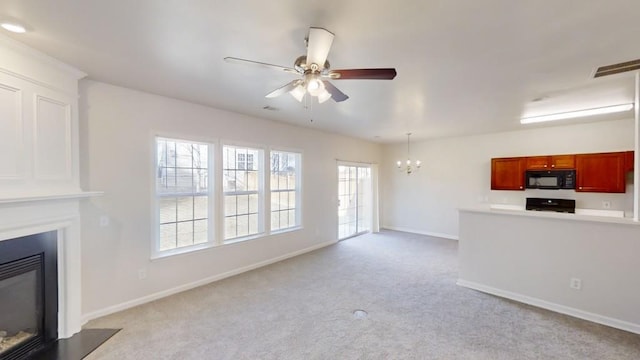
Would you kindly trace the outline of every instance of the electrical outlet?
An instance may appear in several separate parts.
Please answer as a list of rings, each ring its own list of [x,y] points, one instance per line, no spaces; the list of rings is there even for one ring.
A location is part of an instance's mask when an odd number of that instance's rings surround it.
[[[577,278],[571,278],[569,284],[570,288],[577,290],[581,290],[582,282],[581,284],[581,279]]]
[[[104,216],[100,216],[100,221],[99,219],[100,227],[105,227],[109,225],[110,221],[109,217],[102,215]]]
[[[603,201],[602,204],[603,208],[606,209],[610,209],[611,207],[611,202],[609,201]]]
[[[147,275],[146,269],[143,268],[138,270],[138,276],[139,280],[141,280],[146,279]]]

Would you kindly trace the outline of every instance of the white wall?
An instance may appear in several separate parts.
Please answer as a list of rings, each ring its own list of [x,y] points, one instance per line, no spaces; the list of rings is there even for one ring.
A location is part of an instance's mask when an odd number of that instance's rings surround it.
[[[602,200],[609,200],[613,210],[624,210],[629,217],[633,207],[632,176],[628,177],[627,192],[623,194],[578,193],[574,191],[558,190],[490,191],[490,159],[496,157],[585,153],[632,150],[634,146],[634,123],[632,119],[530,129],[519,131],[431,140],[411,144],[411,159],[423,161],[423,166],[419,171],[409,176],[396,169],[395,161],[407,159],[406,144],[384,145],[381,169],[382,227],[436,235],[453,238],[458,238],[458,207],[472,207],[481,203],[495,203],[524,205],[526,197],[544,196],[576,199],[576,207],[602,209]]]
[[[273,259],[337,240],[337,182],[336,159],[364,162],[380,162],[381,145],[313,130],[250,117],[92,81],[80,82],[80,109],[81,181],[84,189],[105,191],[105,195],[86,202],[83,209],[83,246],[82,250],[83,312],[88,319],[170,292],[182,286],[214,278]],[[220,139],[265,146],[278,146],[301,150],[303,154],[303,230],[280,234],[182,255],[150,261],[153,183],[152,160],[153,138],[155,134],[215,141]],[[110,226],[99,227],[100,216],[109,216]],[[147,279],[138,280],[138,269],[146,269]]]
[[[640,250],[640,224],[630,220],[592,221],[578,215],[513,211],[476,211],[460,210],[459,275],[458,284],[464,286],[633,332],[640,333],[640,281],[637,275],[640,265],[636,257]],[[572,289],[569,285],[572,278],[581,279],[581,289]]]

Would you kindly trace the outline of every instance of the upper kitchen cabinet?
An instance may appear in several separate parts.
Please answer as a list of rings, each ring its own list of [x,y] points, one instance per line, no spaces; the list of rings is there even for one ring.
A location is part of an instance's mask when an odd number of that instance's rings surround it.
[[[526,158],[526,169],[529,170],[560,169],[575,169],[575,155],[553,155],[551,156],[535,156]]]
[[[491,159],[491,190],[524,190],[524,174],[526,162],[526,158],[522,157],[517,157],[513,158],[495,158]]]
[[[634,169],[634,151],[629,151],[625,152],[625,172],[633,171]]]
[[[612,153],[579,154],[575,156],[576,172],[576,191],[582,192],[624,193],[626,187],[625,178],[628,160],[625,152],[615,152]]]

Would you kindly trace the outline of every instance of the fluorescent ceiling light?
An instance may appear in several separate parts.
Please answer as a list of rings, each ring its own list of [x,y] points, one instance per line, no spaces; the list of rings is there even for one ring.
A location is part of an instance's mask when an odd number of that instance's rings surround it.
[[[18,33],[25,33],[27,29],[23,26],[19,24],[15,23],[4,22],[0,24],[1,27],[11,32]]]
[[[525,117],[520,120],[521,124],[527,124],[541,122],[552,121],[566,119],[589,116],[605,114],[628,111],[633,109],[634,105],[631,103],[625,104],[602,107],[568,112],[544,115],[539,116]]]

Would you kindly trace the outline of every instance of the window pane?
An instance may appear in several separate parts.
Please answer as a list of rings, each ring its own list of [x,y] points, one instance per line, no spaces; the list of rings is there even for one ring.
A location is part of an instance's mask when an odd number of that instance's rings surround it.
[[[256,214],[251,214],[253,215],[249,215],[249,233],[252,234],[256,234],[258,233],[259,223],[258,215]]]
[[[248,215],[237,216],[237,236],[240,237],[245,236],[249,234],[249,222]]]
[[[259,175],[257,171],[250,171],[246,174],[247,178],[247,185],[246,190],[249,191],[258,191],[258,179]]]
[[[257,194],[252,194],[248,196],[249,198],[249,213],[257,213],[258,211],[258,209],[259,199]]]
[[[236,218],[234,215],[233,217],[229,217],[225,218],[225,239],[235,238],[237,233],[236,230]]]
[[[271,213],[271,229],[273,230],[277,230],[280,228],[279,224],[280,214],[279,210]]]
[[[196,220],[198,221],[194,221],[194,244],[206,243],[208,240],[208,227],[207,220]]]
[[[178,197],[177,200],[177,208],[178,206],[177,219],[178,221],[193,220],[193,197]]]
[[[249,196],[247,195],[238,195],[237,198],[237,214],[248,214],[249,212]]]
[[[271,190],[278,190],[279,188],[278,182],[278,178],[276,174],[272,172],[270,178],[270,184]]]
[[[188,246],[193,244],[193,221],[188,221],[186,222],[182,222],[177,224],[177,229],[178,233],[177,240],[177,247],[181,247]]]
[[[160,251],[165,250],[172,249],[176,247],[176,230],[177,228],[175,223],[166,224],[160,225],[159,233],[160,237],[160,241],[159,248]]]
[[[194,219],[204,219],[208,218],[208,197],[206,196],[196,196],[198,197],[194,197]]]
[[[271,195],[271,211],[274,212],[280,210],[279,193],[277,192],[272,192]]]
[[[287,189],[289,188],[287,180],[287,174],[285,172],[279,173],[278,179],[279,177],[279,188],[282,189]]]
[[[288,213],[288,225],[291,227],[296,225],[295,210],[289,210]]]
[[[223,172],[223,191],[227,192],[230,191],[236,191],[236,178],[235,173],[237,173],[233,170],[227,170]]]
[[[176,204],[176,198],[161,198],[159,202],[159,214],[160,220],[161,225],[162,223],[175,222],[176,220],[176,213],[177,209]]]
[[[296,208],[296,193],[295,191],[292,191],[288,192],[288,207],[289,209],[293,209]]]
[[[237,207],[236,203],[237,199],[237,196],[232,196],[226,195],[228,196],[224,196],[225,202],[225,216],[237,215]]]

